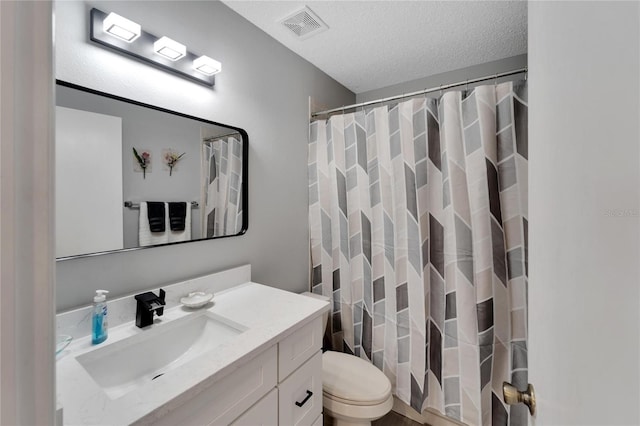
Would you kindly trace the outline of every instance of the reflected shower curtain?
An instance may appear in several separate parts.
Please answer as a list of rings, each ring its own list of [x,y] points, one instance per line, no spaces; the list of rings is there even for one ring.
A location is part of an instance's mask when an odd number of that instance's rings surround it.
[[[311,123],[309,150],[310,227],[313,292],[331,297],[333,304],[330,327],[331,348],[369,360],[390,378],[395,395],[421,413],[427,407],[470,425],[527,425],[527,410],[523,405],[507,407],[502,401],[502,381],[509,381],[523,391],[527,386],[527,99],[525,83],[479,86],[469,93],[448,91],[440,99],[422,98],[337,116]]]
[[[202,226],[204,238],[238,234],[242,227],[242,201],[241,197],[242,179],[242,142],[234,136],[220,138],[203,141],[202,147],[203,171],[203,193]]]

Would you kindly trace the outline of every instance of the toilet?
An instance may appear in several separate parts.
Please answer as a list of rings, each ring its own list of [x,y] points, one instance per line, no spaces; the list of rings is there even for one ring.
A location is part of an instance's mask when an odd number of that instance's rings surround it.
[[[356,356],[332,351],[327,351],[322,354],[323,372],[323,405],[325,413],[334,419],[334,426],[369,426],[373,420],[381,418],[389,412],[393,405],[393,397],[391,391],[391,384],[388,378],[372,364]],[[329,301],[327,297],[307,292],[304,295]],[[329,313],[324,313],[323,320],[326,329]]]

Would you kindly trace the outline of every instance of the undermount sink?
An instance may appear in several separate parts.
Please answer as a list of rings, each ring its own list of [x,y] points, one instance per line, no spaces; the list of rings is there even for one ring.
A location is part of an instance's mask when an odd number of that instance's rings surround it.
[[[211,350],[229,341],[247,329],[243,326],[209,312],[203,312],[177,319],[166,324],[159,324],[130,337],[106,346],[98,348],[75,358],[111,399],[116,399],[178,367]]]

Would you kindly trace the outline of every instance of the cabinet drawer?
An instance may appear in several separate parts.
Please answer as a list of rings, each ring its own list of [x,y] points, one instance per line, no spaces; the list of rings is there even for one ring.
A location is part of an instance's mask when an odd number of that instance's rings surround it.
[[[232,426],[278,426],[278,390],[274,388],[261,400],[243,414],[230,425]]]
[[[259,400],[278,384],[276,371],[277,361],[276,345],[264,352],[214,383],[209,387],[190,399],[184,404],[153,423],[155,425],[173,426],[177,425],[186,426],[190,425],[197,426],[214,424],[217,425],[226,425],[230,423]]]
[[[278,367],[278,375],[279,381],[282,381],[308,359],[322,348],[322,332],[323,330],[322,317],[319,317],[314,320],[283,340],[279,344]]]
[[[279,421],[280,425],[295,426],[312,425],[316,420],[322,411],[322,353],[318,350],[315,355],[292,374],[283,382],[279,384]]]
[[[323,426],[323,415],[321,414],[312,425],[313,426]]]

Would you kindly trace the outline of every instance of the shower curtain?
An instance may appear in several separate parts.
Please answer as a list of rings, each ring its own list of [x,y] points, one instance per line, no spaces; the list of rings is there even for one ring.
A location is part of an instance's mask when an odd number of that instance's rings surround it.
[[[222,138],[203,141],[202,147],[203,173],[202,179],[203,185],[203,198],[202,220],[203,238],[238,234],[242,227],[242,200],[241,196],[242,180],[242,142],[234,136],[229,136]]]
[[[527,425],[527,410],[523,405],[507,406],[502,402],[502,383],[507,380],[523,391],[527,384],[527,94],[526,83],[479,86],[471,92],[448,91],[440,99],[416,98],[393,105],[375,107],[310,123],[309,168],[310,236],[313,292],[331,297],[333,306],[329,330],[332,349],[354,354],[371,362],[390,378],[395,396],[421,413],[428,408],[470,425]]]

